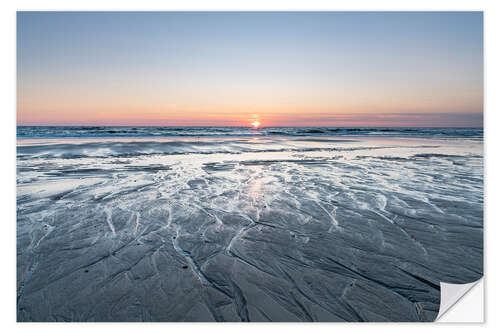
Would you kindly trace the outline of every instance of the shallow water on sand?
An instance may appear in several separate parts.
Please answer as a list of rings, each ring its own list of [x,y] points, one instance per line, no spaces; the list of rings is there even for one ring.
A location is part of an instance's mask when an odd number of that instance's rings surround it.
[[[301,136],[275,137],[271,136],[134,138],[19,138],[17,153],[17,269],[18,320],[23,321],[315,321],[432,321],[438,313],[440,300],[439,282],[466,283],[481,278],[483,269],[483,142],[477,138],[345,137],[323,135],[319,137]]]

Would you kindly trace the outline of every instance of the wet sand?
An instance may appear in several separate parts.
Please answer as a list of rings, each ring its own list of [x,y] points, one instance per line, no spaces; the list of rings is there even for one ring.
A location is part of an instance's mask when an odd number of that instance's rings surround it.
[[[465,283],[477,280],[483,273],[483,141],[464,139],[326,137],[274,137],[131,139],[34,139],[18,141],[17,210],[17,317],[19,321],[432,321],[440,310],[439,282]]]

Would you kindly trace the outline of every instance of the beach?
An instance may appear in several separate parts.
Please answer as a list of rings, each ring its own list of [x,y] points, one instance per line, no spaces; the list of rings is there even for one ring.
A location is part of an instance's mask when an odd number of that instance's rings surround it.
[[[276,128],[257,130],[242,128],[54,128],[18,127],[17,159],[17,321],[432,321],[439,314],[440,282],[469,283],[483,276],[483,129],[361,129]]]

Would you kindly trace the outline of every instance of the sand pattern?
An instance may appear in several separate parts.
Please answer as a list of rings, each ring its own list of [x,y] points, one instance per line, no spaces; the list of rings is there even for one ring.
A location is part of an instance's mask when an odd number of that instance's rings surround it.
[[[19,321],[433,321],[439,310],[440,282],[465,283],[477,280],[483,273],[483,143],[477,138],[352,137],[344,138],[327,133],[320,137],[308,136],[223,137],[116,140],[63,139],[22,141],[18,143],[17,214],[17,312]]]

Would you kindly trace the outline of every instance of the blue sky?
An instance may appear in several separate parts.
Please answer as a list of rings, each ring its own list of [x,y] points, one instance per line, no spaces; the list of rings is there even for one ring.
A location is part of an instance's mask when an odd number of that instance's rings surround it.
[[[272,126],[346,125],[443,126],[482,126],[483,100],[483,16],[481,12],[18,12],[17,23],[18,124],[187,125],[243,125],[255,119]]]

